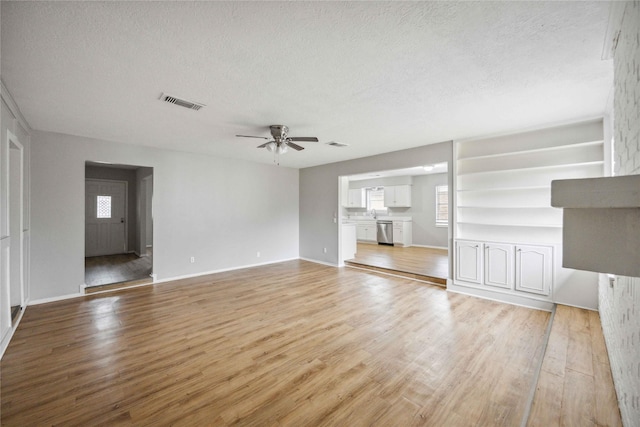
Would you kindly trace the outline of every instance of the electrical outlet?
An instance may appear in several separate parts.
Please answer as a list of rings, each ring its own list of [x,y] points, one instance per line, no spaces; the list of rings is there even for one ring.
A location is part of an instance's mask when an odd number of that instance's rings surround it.
[[[190,259],[190,263],[195,263],[195,257],[192,256]]]
[[[257,258],[260,258],[261,254],[260,251],[257,251],[257,256],[256,254]]]
[[[325,253],[327,253],[327,248],[323,248],[323,253],[327,254]]]

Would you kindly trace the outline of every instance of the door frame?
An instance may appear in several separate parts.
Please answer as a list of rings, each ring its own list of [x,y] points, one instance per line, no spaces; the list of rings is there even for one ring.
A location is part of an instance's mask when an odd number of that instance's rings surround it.
[[[125,221],[124,234],[124,253],[129,253],[128,236],[129,219],[128,202],[129,191],[128,186],[128,182],[124,180],[103,179],[95,178],[85,178],[85,183],[84,196],[85,200],[84,225],[83,231],[85,248],[85,259],[86,257],[86,214],[87,216],[86,207],[86,195],[87,191],[86,187],[87,181],[101,182],[124,183],[125,187],[124,206]]]
[[[25,262],[24,245],[24,172],[25,168],[24,161],[24,147],[17,138],[11,131],[7,130],[5,169],[5,192],[7,202],[3,213],[6,219],[6,232],[9,239],[9,253],[6,274],[8,282],[9,300],[9,305],[11,305],[11,299],[12,279],[11,266],[13,263],[11,253],[18,253],[20,258],[18,276],[20,284],[20,307],[23,309],[26,303],[25,293],[24,266]],[[19,193],[18,202],[18,236],[13,236],[11,232],[11,213],[14,201],[11,196],[12,178],[13,174],[11,166],[11,150],[17,149],[19,153]],[[14,251],[16,243],[19,247]]]

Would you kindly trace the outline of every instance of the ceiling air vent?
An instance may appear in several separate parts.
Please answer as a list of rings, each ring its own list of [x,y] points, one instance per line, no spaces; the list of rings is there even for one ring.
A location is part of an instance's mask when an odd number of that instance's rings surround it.
[[[345,147],[349,145],[347,144],[341,143],[333,141],[326,143],[328,145],[338,147]]]
[[[178,98],[174,96],[162,93],[160,100],[176,105],[197,111],[206,105],[198,103]]]

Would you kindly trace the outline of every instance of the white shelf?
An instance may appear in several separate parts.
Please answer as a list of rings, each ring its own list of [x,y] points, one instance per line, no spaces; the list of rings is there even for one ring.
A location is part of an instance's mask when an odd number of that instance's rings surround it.
[[[477,224],[457,223],[456,234],[457,232],[457,239],[463,239],[481,241],[511,242],[525,244],[561,244],[562,240],[562,227],[542,227],[520,226],[509,226],[485,224]]]
[[[600,161],[580,164],[569,164],[561,166],[547,167],[537,167],[517,170],[495,171],[478,173],[463,175],[457,177],[457,187],[458,191],[481,189],[483,190],[509,188],[513,188],[524,189],[544,186],[549,187],[552,180],[577,179],[598,177],[602,176],[604,163]]]
[[[517,191],[521,191],[536,190],[545,189],[550,190],[551,186],[549,185],[543,185],[541,186],[533,186],[511,187],[484,188],[472,189],[458,189],[457,193],[463,194],[466,193],[489,192]]]
[[[513,163],[506,165],[501,165],[495,168],[483,170],[474,170],[469,167],[465,168],[458,166],[458,176],[478,175],[483,174],[511,173],[515,171],[542,170],[552,170],[560,168],[569,168],[593,165],[605,165],[603,160],[600,156],[600,159],[596,158],[594,153],[590,152],[591,153],[581,153],[579,159],[575,159],[575,161],[570,161],[563,159],[550,160],[548,164],[530,166],[526,165],[514,165]]]
[[[489,190],[479,190],[460,192],[457,193],[457,206],[473,206],[489,208],[503,208],[507,207],[520,208],[524,208],[529,206],[546,207],[551,207],[550,203],[551,199],[551,191],[550,187],[535,187],[537,188],[521,189]]]
[[[479,155],[459,158],[458,161],[476,160],[480,160],[496,158],[506,158],[517,155],[538,153],[545,152],[550,152],[570,148],[587,147],[597,145],[603,145],[604,141],[600,140],[595,141],[569,144],[557,145],[548,147],[536,148],[531,148],[498,153]]]
[[[516,223],[512,224],[498,223],[494,223],[489,221],[485,222],[472,222],[458,221],[458,224],[482,226],[501,227],[510,228],[514,227],[519,228],[562,228],[562,224],[536,224],[524,223],[518,224]]]
[[[592,141],[600,141],[604,140],[602,120],[591,120],[586,122],[537,130],[518,134],[493,137],[480,140],[459,142],[457,146],[457,159],[461,160],[469,158],[496,155],[542,149],[551,149],[555,147],[563,147],[588,143]]]
[[[514,241],[535,244],[562,241],[563,218],[561,209],[551,207],[551,182],[555,180],[593,178],[602,176],[604,167],[604,140],[601,120],[562,127],[477,141],[460,142],[456,146],[456,225],[454,237],[482,241]]]

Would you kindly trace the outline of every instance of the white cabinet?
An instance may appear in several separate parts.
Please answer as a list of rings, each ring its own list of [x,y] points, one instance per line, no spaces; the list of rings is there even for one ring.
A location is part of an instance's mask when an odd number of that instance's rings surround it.
[[[401,245],[406,247],[412,245],[412,223],[409,221],[393,221],[393,243],[397,245]]]
[[[358,208],[365,208],[366,206],[365,194],[364,189],[349,189],[348,192],[347,203],[345,207]]]
[[[551,294],[553,278],[553,250],[552,246],[524,245],[463,240],[455,240],[455,279],[463,284],[469,284],[500,288],[504,291],[520,295],[525,292],[546,296]]]
[[[543,246],[531,246],[517,245],[515,250],[516,256],[516,271],[515,284],[516,290],[544,295],[549,295],[552,281],[552,248]]]
[[[359,221],[357,225],[357,230],[356,232],[357,236],[357,240],[362,241],[377,241],[377,236],[376,221]]]
[[[513,285],[514,277],[513,273],[514,257],[514,250],[512,245],[496,243],[486,243],[484,247],[484,284],[508,289],[513,289]]]
[[[356,232],[357,224],[342,224],[342,254],[343,260],[353,259],[357,251]]]
[[[411,185],[401,185],[397,186],[384,186],[384,205],[387,207],[411,207]]]
[[[471,241],[456,241],[455,248],[455,262],[456,260],[455,273],[456,279],[461,281],[480,284],[482,281],[481,266],[482,268],[482,249],[483,245],[481,242]]]

